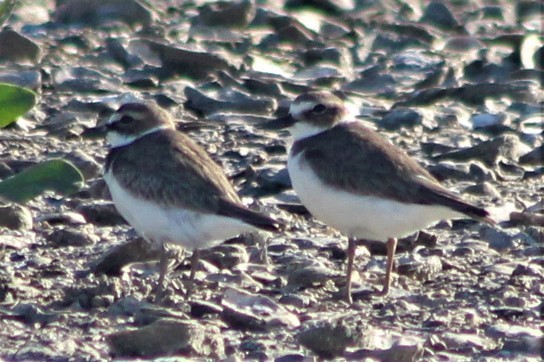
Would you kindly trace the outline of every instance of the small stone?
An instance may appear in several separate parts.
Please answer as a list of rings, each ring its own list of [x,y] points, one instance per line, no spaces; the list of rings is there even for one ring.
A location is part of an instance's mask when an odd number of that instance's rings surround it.
[[[276,108],[276,104],[273,99],[260,97],[255,98],[245,94],[237,92],[230,92],[228,96],[217,99],[208,96],[199,90],[191,87],[185,87],[185,93],[187,100],[185,106],[201,113],[204,115],[209,115],[214,113],[230,111],[231,112],[241,113],[260,114],[268,115]]]
[[[119,246],[117,246],[110,250],[97,261],[94,264],[91,268],[92,272],[96,274],[104,274],[112,276],[119,275],[122,269],[125,265],[139,261],[145,261],[158,259],[159,255],[159,251],[156,246],[149,243],[144,238],[137,238]]]
[[[310,265],[296,270],[291,271],[288,275],[288,288],[293,289],[313,287],[321,285],[330,280],[334,277],[339,277],[338,273],[325,267],[319,266]]]
[[[444,29],[451,29],[455,28],[460,25],[447,6],[441,1],[432,1],[427,7],[420,21],[423,22],[429,23],[439,28]]]
[[[409,109],[395,109],[387,114],[379,123],[380,126],[387,130],[397,130],[403,128],[412,128],[417,125],[421,124],[422,120],[422,116],[417,112],[413,110]]]
[[[118,358],[123,357],[151,357],[169,355],[174,354],[193,358],[196,357],[207,357],[217,359],[224,358],[225,353],[222,335],[218,327],[205,325],[201,323],[164,318],[142,328],[118,332],[108,335],[106,339],[114,356]]]
[[[229,324],[232,328],[264,331],[275,328],[297,328],[300,324],[297,316],[267,297],[259,295],[254,295],[241,290],[232,289],[228,289],[222,301],[222,305],[224,309],[221,315],[222,319]]]
[[[0,227],[5,227],[14,230],[31,230],[33,226],[33,222],[32,215],[29,210],[25,207],[17,204],[7,204],[3,205],[0,205]]]
[[[196,300],[197,301],[190,301],[191,310],[190,311],[191,316],[197,318],[201,318],[207,315],[214,314],[220,314],[223,310],[222,306],[212,302]]]
[[[493,198],[498,198],[500,197],[500,193],[497,188],[488,182],[482,182],[484,183],[480,183],[466,187],[463,192],[469,193],[474,195],[485,196],[489,196]]]
[[[529,244],[531,240],[529,236],[512,230],[500,230],[484,225],[480,230],[481,239],[489,243],[489,247],[498,251],[508,250],[513,248],[517,245],[525,242]]]
[[[94,202],[82,204],[77,207],[77,211],[83,215],[87,222],[97,225],[102,226],[108,226],[123,225],[127,223],[119,213],[112,202],[102,202],[94,201]]]
[[[159,58],[161,65],[161,71],[160,76],[166,78],[174,76],[185,76],[196,79],[207,79],[213,74],[220,71],[226,71],[234,67],[221,55],[210,52],[197,51],[187,47],[178,47],[145,39],[136,39],[129,42],[128,48],[132,55],[140,56],[146,63],[155,64]]]
[[[519,158],[519,160],[520,164],[529,165],[541,165],[544,159],[544,144],[530,151]]]
[[[485,141],[475,146],[455,151],[448,152],[435,157],[436,160],[454,160],[459,161],[478,160],[483,162],[487,165],[493,165],[502,159],[507,160],[517,161],[519,157],[527,152],[528,146],[521,143],[518,136],[510,134],[506,134],[494,138],[488,141]]]
[[[503,114],[480,113],[472,115],[471,120],[472,127],[475,129],[480,128],[484,128],[504,123],[507,115]]]
[[[510,215],[510,220],[513,224],[517,225],[536,226],[544,227],[544,215],[540,213],[520,212],[512,212]]]
[[[417,254],[411,254],[409,258],[402,258],[398,260],[397,270],[397,274],[409,276],[423,282],[434,280],[439,275],[442,270],[442,264],[441,259],[437,256],[433,256],[423,257]]]
[[[70,228],[64,228],[58,229],[52,232],[46,239],[53,245],[57,247],[76,246],[84,246],[91,245],[99,241],[99,237],[94,234],[92,227],[88,227],[81,230]]]
[[[355,326],[344,323],[340,320],[335,321],[323,321],[306,327],[297,334],[298,342],[322,358],[331,359],[343,355],[347,347],[354,344],[361,338],[361,331]]]
[[[248,26],[255,16],[256,10],[255,2],[250,0],[241,0],[243,1],[225,2],[218,2],[206,4],[199,8],[199,15],[195,18],[196,22],[207,26],[214,27],[241,28]]]
[[[211,263],[221,269],[226,269],[231,270],[238,265],[242,264],[246,264],[249,260],[249,256],[246,250],[243,246],[235,244],[223,244],[213,248],[201,251],[201,258]]]
[[[22,71],[12,71],[0,72],[0,82],[12,84],[31,89],[36,91],[41,87],[42,83],[42,74],[38,71],[30,70]]]
[[[39,62],[41,57],[41,48],[33,41],[10,28],[5,27],[0,33],[0,61],[9,61],[17,63],[26,63],[35,64]]]
[[[152,12],[136,0],[66,0],[58,3],[62,4],[55,9],[55,20],[60,23],[93,25],[94,26],[103,24],[114,21],[120,21],[130,25],[136,25],[138,24],[146,26],[150,25],[152,21]]]

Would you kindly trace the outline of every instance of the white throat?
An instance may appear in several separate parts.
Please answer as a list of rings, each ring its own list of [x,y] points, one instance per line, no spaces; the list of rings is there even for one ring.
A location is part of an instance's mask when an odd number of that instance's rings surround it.
[[[316,135],[327,130],[327,128],[318,126],[305,122],[298,121],[292,126],[288,128],[289,131],[295,141],[297,141],[309,137]]]
[[[309,137],[316,135],[322,132],[326,131],[331,128],[317,126],[303,121],[299,121],[289,128],[288,129],[294,140],[297,141]],[[355,118],[347,116],[349,117],[344,118],[340,123],[356,122]]]
[[[112,148],[121,147],[129,144],[140,138],[152,133],[165,129],[171,128],[167,125],[161,125],[150,129],[140,134],[135,135],[129,134],[122,134],[115,131],[109,131],[106,136],[107,141]]]

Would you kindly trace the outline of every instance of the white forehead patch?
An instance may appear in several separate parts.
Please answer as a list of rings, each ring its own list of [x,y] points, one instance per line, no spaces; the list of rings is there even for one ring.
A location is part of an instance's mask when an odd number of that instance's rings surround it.
[[[290,112],[295,118],[300,115],[304,112],[313,108],[316,104],[316,102],[306,101],[307,102],[303,102],[299,103],[293,102],[290,107]]]

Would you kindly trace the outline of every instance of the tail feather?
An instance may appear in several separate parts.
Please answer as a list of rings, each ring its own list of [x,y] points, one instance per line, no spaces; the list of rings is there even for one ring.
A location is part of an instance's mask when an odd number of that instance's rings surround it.
[[[256,227],[260,229],[272,232],[277,232],[281,231],[282,225],[281,223],[267,216],[254,211],[242,206],[233,203],[225,200],[222,200],[220,203],[218,213],[220,215],[229,217],[234,218]]]

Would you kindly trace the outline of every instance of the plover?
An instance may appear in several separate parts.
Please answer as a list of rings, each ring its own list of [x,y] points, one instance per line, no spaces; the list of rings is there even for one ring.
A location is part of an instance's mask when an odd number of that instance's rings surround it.
[[[313,216],[348,236],[348,257],[346,299],[351,302],[351,279],[357,239],[376,240],[386,242],[387,249],[386,275],[381,294],[387,295],[389,291],[397,239],[429,226],[440,220],[467,217],[492,223],[487,211],[463,200],[457,195],[442,187],[437,180],[411,157],[377,133],[356,120],[350,115],[341,99],[329,92],[310,92],[298,96],[291,105],[288,116],[268,122],[264,127],[269,129],[288,128],[294,140],[288,156],[288,169],[293,187],[299,198]]]
[[[215,246],[239,234],[253,231],[257,228],[273,232],[278,231],[279,223],[267,216],[255,212],[244,206],[222,170],[199,145],[186,135],[176,130],[169,114],[153,103],[137,102],[122,105],[100,129],[105,132],[107,140],[111,147],[107,156],[104,177],[115,205],[119,212],[138,233],[148,241],[162,245],[162,254],[160,260],[160,273],[155,293],[160,300],[168,267],[167,253],[164,247],[164,243],[176,243],[193,252],[187,296],[191,291],[199,250]]]

